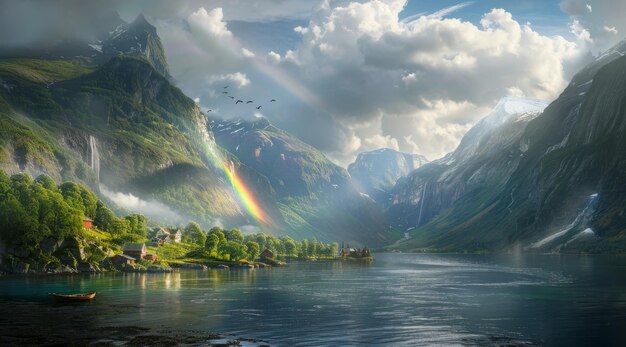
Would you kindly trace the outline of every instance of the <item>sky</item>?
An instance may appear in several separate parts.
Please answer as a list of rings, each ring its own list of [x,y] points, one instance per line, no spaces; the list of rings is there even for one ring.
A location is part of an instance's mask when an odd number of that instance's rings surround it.
[[[557,97],[577,70],[591,59],[626,37],[626,0],[487,0],[465,1],[433,0],[344,0],[330,1],[293,0],[93,1],[5,1],[0,1],[0,45],[19,45],[40,39],[45,34],[78,31],[96,14],[113,8],[128,22],[141,12],[155,26],[163,42],[173,77],[180,88],[210,114],[225,118],[253,119],[263,117],[321,150],[332,160],[345,167],[361,152],[384,147],[424,155],[431,160],[441,157],[455,148],[466,131],[492,108],[500,98],[510,95],[552,100]],[[236,104],[222,93],[226,85],[230,94],[252,104]]]

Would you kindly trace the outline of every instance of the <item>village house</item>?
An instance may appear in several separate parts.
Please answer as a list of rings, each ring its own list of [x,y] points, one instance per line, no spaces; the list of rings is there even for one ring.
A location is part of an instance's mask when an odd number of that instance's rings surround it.
[[[136,262],[135,258],[124,254],[118,254],[112,257],[111,256],[111,260],[114,264],[119,265],[124,264],[128,265],[132,265]]]
[[[275,253],[270,250],[266,248],[261,254],[260,253],[261,258],[271,259],[275,257]]]
[[[174,230],[164,227],[160,227],[151,241],[161,245],[165,243],[180,243],[182,238],[182,231],[179,229]]]
[[[123,254],[132,257],[136,260],[140,260],[145,258],[146,256],[147,251],[146,247],[144,243],[128,243],[123,246]]]
[[[92,220],[88,218],[84,218],[83,221],[83,225],[84,229],[89,230],[91,230],[93,227],[93,220]]]

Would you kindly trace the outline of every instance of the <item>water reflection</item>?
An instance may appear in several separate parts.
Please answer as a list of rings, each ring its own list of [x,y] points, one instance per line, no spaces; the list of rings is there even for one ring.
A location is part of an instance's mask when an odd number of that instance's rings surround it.
[[[84,312],[93,325],[137,325],[222,332],[265,339],[277,345],[338,345],[373,344],[404,345],[426,344],[463,345],[519,344],[527,342],[543,344],[586,344],[605,345],[626,337],[621,327],[626,327],[626,261],[621,258],[516,255],[502,256],[404,254],[381,254],[374,263],[346,262],[313,262],[295,263],[285,268],[228,270],[184,271],[167,274],[106,274],[71,276],[11,277],[0,279],[0,299],[16,298],[48,302],[47,291],[99,291],[98,298]]]

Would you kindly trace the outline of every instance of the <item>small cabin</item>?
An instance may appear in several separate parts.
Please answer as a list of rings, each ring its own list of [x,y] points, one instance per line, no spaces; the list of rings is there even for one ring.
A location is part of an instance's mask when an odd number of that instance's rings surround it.
[[[275,257],[275,253],[268,249],[266,249],[260,254],[261,258],[266,258],[271,259]]]
[[[88,218],[84,218],[83,221],[83,225],[84,229],[89,230],[91,230],[93,227],[93,220],[92,220]]]
[[[137,260],[145,259],[147,251],[145,244],[146,243],[128,243],[123,246],[123,254],[132,257]]]
[[[124,264],[128,265],[132,265],[136,262],[135,258],[132,257],[124,254],[118,254],[112,257],[111,256],[111,261],[115,264],[119,265]]]

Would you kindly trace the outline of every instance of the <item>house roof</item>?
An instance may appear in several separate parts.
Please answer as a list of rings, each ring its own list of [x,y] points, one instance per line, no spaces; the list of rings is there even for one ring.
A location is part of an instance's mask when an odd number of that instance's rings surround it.
[[[127,243],[129,244],[124,244],[123,249],[123,251],[143,251],[145,248],[145,244],[143,243]]]
[[[128,260],[134,260],[136,259],[132,257],[127,255],[122,254],[118,254],[114,257],[119,257],[124,258]]]
[[[173,230],[168,228],[162,227],[157,231],[160,233],[169,234],[173,234],[182,233],[180,229]]]

